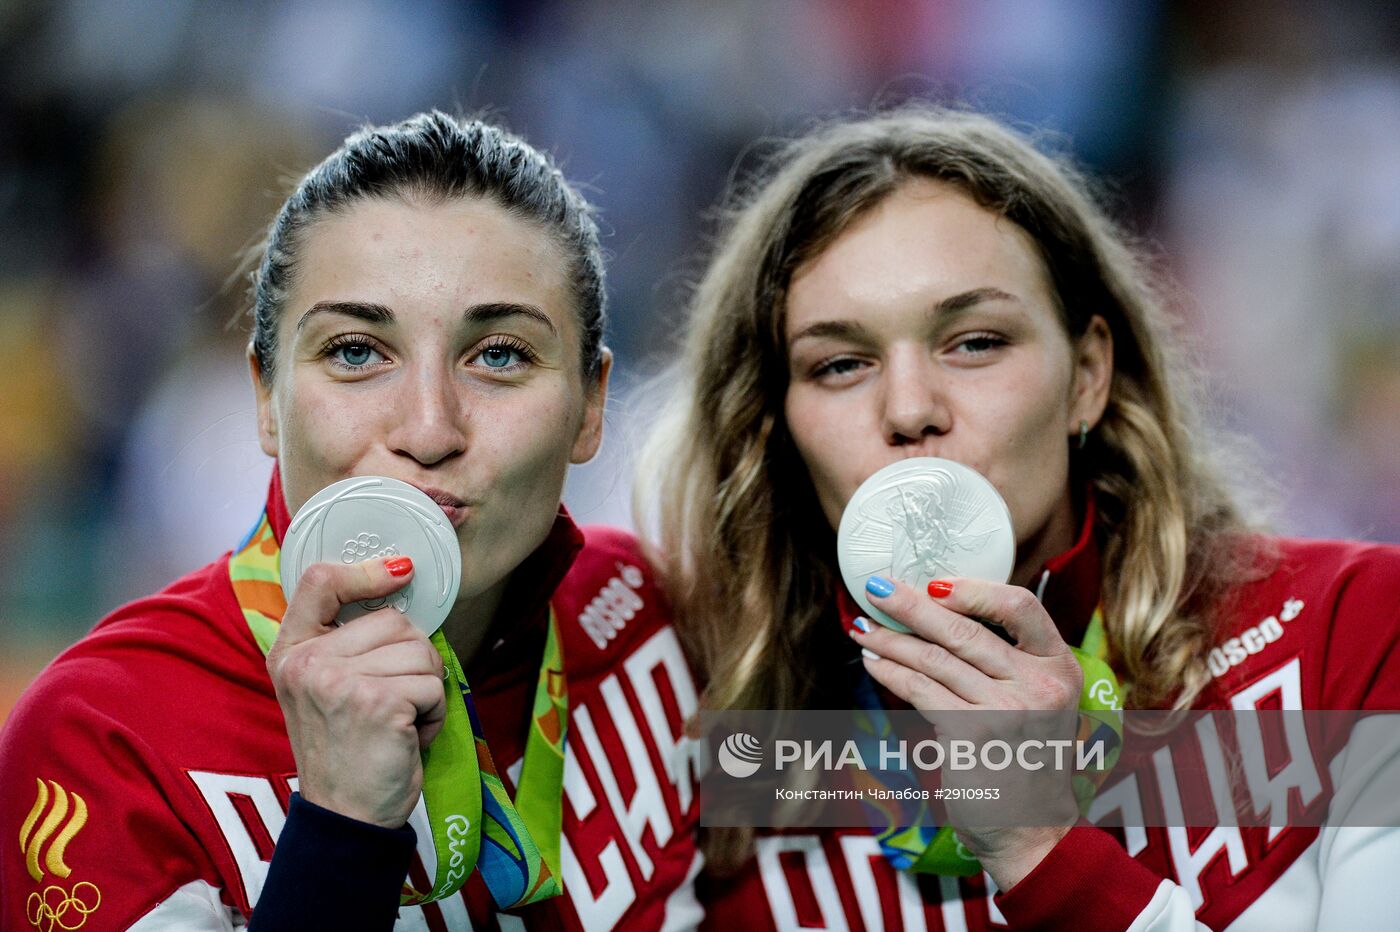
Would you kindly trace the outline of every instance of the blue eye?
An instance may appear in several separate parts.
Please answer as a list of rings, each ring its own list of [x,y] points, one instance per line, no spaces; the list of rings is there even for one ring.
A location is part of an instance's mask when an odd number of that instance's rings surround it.
[[[386,361],[384,357],[369,340],[353,335],[345,335],[332,341],[322,352],[323,356],[329,360],[334,367],[344,372],[352,372],[365,369]]]
[[[477,351],[471,362],[500,373],[523,374],[538,357],[532,347],[515,337],[498,337]]]
[[[507,368],[515,362],[520,361],[520,353],[513,348],[503,345],[486,348],[481,355],[481,359],[487,367],[496,369]]]
[[[361,366],[369,362],[373,350],[365,344],[352,344],[339,349],[340,357],[344,362],[352,366]]]

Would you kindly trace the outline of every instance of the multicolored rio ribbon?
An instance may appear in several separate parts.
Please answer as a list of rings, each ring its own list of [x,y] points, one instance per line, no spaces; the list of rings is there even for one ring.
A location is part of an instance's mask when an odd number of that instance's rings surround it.
[[[872,817],[872,830],[877,835],[883,854],[897,870],[968,877],[982,873],[981,865],[958,840],[952,827],[934,825],[928,803],[911,793],[882,795],[883,806],[871,801],[868,793],[864,803]],[[1122,745],[1121,703],[1117,678],[1106,661],[1107,645],[1100,607],[1095,610],[1079,648],[1071,648],[1083,671],[1077,740],[1088,746],[1104,742],[1104,767],[1074,774],[1070,781],[1081,814],[1086,813],[1094,795],[1117,761]],[[893,730],[870,677],[866,673],[857,687],[857,701],[866,715],[864,724],[869,728],[855,739],[864,760],[878,759],[878,742],[893,735]],[[913,774],[907,771],[885,772],[884,780],[873,776],[874,771],[864,774],[870,788],[914,790],[920,786]]]
[[[436,870],[432,888],[422,891],[405,882],[400,903],[410,905],[442,899],[456,893],[475,869],[481,873],[499,909],[511,909],[561,894],[560,863],[564,745],[567,723],[567,696],[558,626],[551,607],[548,634],[534,698],[532,720],[515,801],[506,792],[486,742],[472,694],[459,662],[440,629],[430,637],[446,665],[447,716],[441,732],[423,753],[423,797],[436,853]],[[234,593],[255,640],[265,655],[275,640],[287,605],[280,583],[280,549],[265,513],[230,558],[229,571]]]

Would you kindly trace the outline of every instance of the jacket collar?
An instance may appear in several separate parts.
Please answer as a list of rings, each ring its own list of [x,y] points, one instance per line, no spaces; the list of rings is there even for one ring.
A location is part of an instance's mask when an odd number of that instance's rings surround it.
[[[1102,572],[1101,555],[1094,532],[1096,511],[1092,492],[1085,494],[1084,518],[1078,538],[1070,548],[1047,561],[1035,579],[1033,590],[1059,629],[1066,642],[1074,647],[1080,644],[1101,596]]]
[[[501,605],[511,607],[510,612],[499,612],[468,672],[484,666],[494,669],[508,669],[519,661],[537,664],[541,644],[548,617],[550,599],[565,577],[584,544],[584,536],[561,503],[554,523],[544,541],[512,573]],[[280,547],[291,520],[281,483],[279,466],[273,465],[266,506],[269,523]]]

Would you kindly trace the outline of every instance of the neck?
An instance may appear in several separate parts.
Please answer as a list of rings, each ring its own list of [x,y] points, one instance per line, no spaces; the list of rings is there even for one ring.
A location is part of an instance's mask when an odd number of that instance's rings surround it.
[[[442,626],[446,639],[464,668],[470,665],[490,632],[509,580],[509,576],[479,594],[459,599]]]
[[[1072,496],[1067,488],[1060,501],[1053,510],[1047,522],[1034,534],[1017,547],[1016,563],[1010,582],[1034,590],[1038,581],[1038,576],[1047,561],[1073,546],[1077,537],[1078,525]]]

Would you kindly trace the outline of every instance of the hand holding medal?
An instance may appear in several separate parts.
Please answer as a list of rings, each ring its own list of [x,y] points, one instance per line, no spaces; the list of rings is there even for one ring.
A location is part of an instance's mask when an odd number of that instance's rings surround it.
[[[280,551],[280,580],[288,605],[276,640],[268,654],[268,666],[281,703],[296,758],[301,792],[307,800],[356,819],[390,827],[404,825],[417,800],[424,779],[420,755],[435,739],[447,716],[442,658],[428,638],[449,612],[461,578],[460,553],[453,530],[434,501],[410,484],[383,477],[358,477],[333,484],[313,496],[293,518]]]
[[[1031,734],[1046,728],[1047,716],[998,715],[994,720],[1004,733],[968,736],[1008,740],[1072,736],[1084,678],[1081,663],[1037,599],[1026,588],[1008,585],[1016,544],[1006,506],[993,486],[973,470],[951,461],[920,457],[895,463],[869,476],[848,502],[838,531],[838,552],[843,579],[855,597],[883,627],[860,620],[850,635],[860,644],[869,675],[930,719],[987,724],[988,717],[936,715],[990,710],[1059,712],[1057,735]],[[976,811],[961,812],[951,803],[948,810],[966,847],[1002,884],[1013,883],[1059,840],[1077,815],[1072,796],[1064,810],[1064,827],[975,829]],[[1047,785],[1008,787],[1019,798],[1066,799],[1070,782],[1052,771],[1038,778]],[[1013,644],[987,629],[986,623],[1002,628]]]
[[[229,562],[233,582],[279,580],[288,602],[280,624],[245,605],[244,612],[265,651],[294,752],[303,797],[336,812],[387,827],[403,826],[420,800],[437,858],[431,888],[404,887],[402,903],[415,904],[452,896],[475,869],[481,873],[500,910],[559,895],[562,775],[568,704],[558,626],[551,612],[522,770],[514,797],[507,791],[480,728],[471,690],[459,661],[440,628],[454,604],[461,583],[461,553],[455,533],[439,506],[415,486],[387,477],[361,476],[336,482],[311,497],[292,520],[279,551],[266,517]]]

